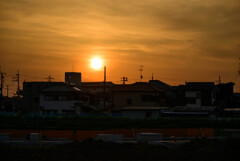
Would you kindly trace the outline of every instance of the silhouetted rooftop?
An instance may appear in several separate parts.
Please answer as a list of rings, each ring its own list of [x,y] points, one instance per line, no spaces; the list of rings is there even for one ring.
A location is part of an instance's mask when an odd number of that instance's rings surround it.
[[[104,86],[104,82],[83,82],[82,81],[81,86]],[[111,82],[106,82],[106,86],[112,86],[115,84]]]
[[[159,89],[160,90],[172,90],[173,88],[169,85],[161,81],[157,80],[151,80],[150,79],[149,84]]]
[[[137,82],[132,84],[128,84],[122,85],[124,84],[119,85],[115,85],[111,87],[111,90],[114,91],[158,91],[156,90],[160,91],[158,89],[150,85],[146,82]]]
[[[210,91],[214,89],[215,88],[215,84],[212,82],[186,82],[186,85],[181,85],[174,87],[173,85],[172,89],[175,89],[181,91],[186,91],[184,90],[193,91],[207,91],[211,90]]]
[[[41,92],[77,92],[75,93],[81,92],[86,93],[90,93],[90,91],[83,88],[78,87],[64,84],[60,84],[56,85],[53,85],[46,87],[41,90]]]
[[[185,88],[187,89],[185,90],[210,90],[214,89],[215,85],[214,86],[214,82],[186,82]]]

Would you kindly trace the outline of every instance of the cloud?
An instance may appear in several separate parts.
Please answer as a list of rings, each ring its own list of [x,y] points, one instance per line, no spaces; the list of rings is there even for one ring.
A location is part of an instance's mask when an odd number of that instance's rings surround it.
[[[128,64],[139,64],[146,63],[154,70],[159,71],[160,69],[176,71],[182,70],[186,77],[190,77],[192,72],[204,70],[211,72],[225,69],[228,73],[233,67],[233,62],[239,57],[240,45],[240,4],[239,0],[210,0],[208,1],[196,0],[93,0],[89,1],[83,0],[16,0],[0,0],[0,39],[0,56],[4,56],[4,61],[12,61],[5,55],[10,54],[16,59],[23,60],[25,56],[29,60],[32,58],[37,59],[41,62],[50,60],[53,65],[58,61],[63,63],[65,58],[67,64],[80,58],[84,60],[96,53],[102,53],[107,60],[107,58]],[[20,60],[19,64],[24,65]],[[4,63],[1,58],[0,63]]]

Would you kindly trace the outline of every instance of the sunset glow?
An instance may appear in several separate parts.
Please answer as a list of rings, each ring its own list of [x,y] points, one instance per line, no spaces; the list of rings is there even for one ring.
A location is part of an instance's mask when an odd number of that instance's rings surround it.
[[[91,61],[91,67],[95,69],[95,70],[99,70],[102,66],[102,60],[99,58],[93,58]]]
[[[75,72],[82,72],[83,81],[102,81],[102,73],[97,71],[103,64],[108,67],[108,80],[117,83],[121,83],[121,77],[128,76],[128,83],[133,83],[140,80],[139,75],[139,66],[143,65],[143,81],[148,82],[154,74],[154,78],[173,85],[183,84],[187,81],[209,81],[216,82],[220,75],[223,82],[232,81],[236,83],[235,88],[240,90],[240,85],[238,77],[238,66],[240,46],[240,0],[213,0],[209,1],[193,0],[123,0],[119,1],[101,0],[84,1],[68,0],[54,0],[50,1],[44,0],[1,0],[0,29],[0,61],[1,71],[7,74],[5,82],[13,92],[17,89],[16,82],[11,81],[18,69],[21,73],[20,82],[27,81],[46,81],[46,77],[50,74],[54,76],[54,81],[64,81],[64,72],[73,71],[73,63]],[[103,59],[104,63],[97,59],[89,60],[97,57]]]

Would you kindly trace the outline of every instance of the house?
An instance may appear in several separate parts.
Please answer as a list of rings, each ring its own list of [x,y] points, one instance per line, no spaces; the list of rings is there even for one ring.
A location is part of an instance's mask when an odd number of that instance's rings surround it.
[[[170,107],[174,107],[175,99],[175,94],[174,87],[167,84],[159,80],[151,80],[147,83],[151,86],[157,89],[158,89],[158,94],[161,95],[161,102],[159,102],[160,106],[163,107],[163,106]]]
[[[234,101],[237,100],[235,95],[234,94],[234,86],[235,84],[231,82],[227,83],[220,83],[216,85],[216,98],[215,105],[216,105],[222,109],[227,108],[231,108],[235,106],[234,103],[235,105]]]
[[[112,106],[111,110],[114,111],[119,111],[127,107],[159,107],[159,104],[161,100],[160,97],[159,92],[161,92],[160,90],[152,86],[146,82],[137,82],[132,84],[116,85],[112,86],[111,90],[112,98]]]
[[[104,91],[104,82],[82,82],[81,84],[81,88],[82,87],[89,90],[90,91],[96,93],[103,93]],[[110,91],[110,89],[114,84],[115,83],[109,82],[105,82],[105,91],[108,92]]]
[[[44,88],[55,85],[65,85],[65,83],[63,82],[23,82],[23,104],[22,111],[28,113],[39,113],[40,111],[39,99],[41,90]]]
[[[79,72],[65,72],[65,83],[69,85],[73,85],[78,86],[76,85],[81,85],[81,73]]]
[[[96,109],[95,107],[90,105],[90,99],[91,93],[78,87],[66,85],[65,84],[63,85],[53,85],[45,88],[41,90],[40,95],[40,111],[45,114],[78,114],[91,111],[92,110]]]
[[[215,86],[213,82],[186,82],[186,85],[181,85],[177,87],[176,88],[176,106],[198,107],[207,106],[212,106],[214,103],[216,99],[216,90]]]
[[[104,102],[105,100],[105,104],[106,108],[110,107],[111,103],[111,92],[110,90],[113,85],[114,87],[114,83],[110,82],[105,82],[105,87],[104,86],[104,82],[82,82],[80,86],[76,86],[85,89],[93,93],[94,95],[94,99],[96,106],[103,109],[104,107]],[[105,88],[105,92],[104,93],[104,88]]]

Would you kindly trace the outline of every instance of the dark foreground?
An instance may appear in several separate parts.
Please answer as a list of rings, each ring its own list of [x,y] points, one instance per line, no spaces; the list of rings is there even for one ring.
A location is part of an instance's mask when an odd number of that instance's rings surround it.
[[[80,143],[78,142],[74,142],[69,144],[54,146],[36,147],[24,146],[26,147],[4,145],[0,145],[0,154],[1,160],[8,161],[76,161],[227,161],[240,160],[240,139],[216,140],[198,139],[200,140],[194,140],[190,142],[174,148],[169,149],[163,146],[157,145],[151,145],[144,143],[131,144],[105,143],[101,141],[86,140]]]

